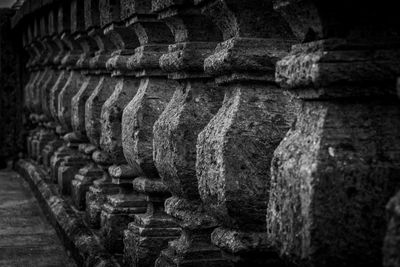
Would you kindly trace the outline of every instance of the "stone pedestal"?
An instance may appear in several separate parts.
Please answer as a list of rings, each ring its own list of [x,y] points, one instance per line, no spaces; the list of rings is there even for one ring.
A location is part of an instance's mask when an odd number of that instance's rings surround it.
[[[50,163],[53,153],[58,150],[57,149],[61,147],[63,143],[61,139],[56,135],[54,139],[48,142],[45,146],[42,151],[42,161],[43,165],[48,172],[50,172],[50,169],[51,163]]]
[[[59,189],[62,194],[69,195],[71,194],[72,181],[74,177],[78,170],[84,166],[90,158],[86,156],[78,150],[79,145],[86,141],[81,136],[77,136],[76,133],[69,133],[64,136],[64,142],[67,142],[54,154],[56,155],[58,151],[61,155],[61,156],[54,160],[54,173],[55,177],[54,178],[57,182],[59,186]]]
[[[129,224],[128,228],[124,233],[124,242],[125,246],[124,257],[125,263],[135,266],[154,266],[155,259],[159,256],[160,248],[167,247],[168,242],[180,235],[180,227],[173,218],[164,212],[164,202],[169,193],[161,180],[138,177],[133,182],[133,189],[138,192],[142,193],[146,196],[147,204],[147,211],[143,214],[135,215],[133,221]]]
[[[167,1],[153,1],[153,5],[160,15],[168,24],[175,36],[175,40],[181,41],[169,46],[168,52],[161,57],[160,64],[163,70],[168,72],[168,78],[177,80],[180,84],[175,89],[173,97],[154,125],[153,155],[156,166],[161,178],[173,196],[167,199],[165,205],[165,212],[176,220],[182,231],[179,238],[169,243],[156,260],[156,266],[230,266],[228,262],[224,259],[219,248],[211,244],[210,235],[212,231],[217,225],[215,220],[205,214],[202,208],[199,195],[195,168],[197,135],[217,111],[221,104],[223,96],[223,91],[215,85],[209,75],[204,72],[203,62],[206,57],[212,53],[220,36],[219,30],[212,24],[210,20],[200,14],[200,10],[184,5],[175,5]]]
[[[33,148],[32,155],[33,153],[33,158],[36,159],[39,164],[43,164],[44,163],[43,158],[43,154],[42,152],[47,144],[52,141],[56,138],[56,135],[53,128],[44,126],[40,131],[37,137],[36,141],[33,141]]]
[[[119,188],[119,193],[115,195],[107,196],[107,200],[102,209],[101,214],[101,235],[105,246],[110,252],[122,254],[124,248],[123,239],[123,231],[133,219],[135,214],[146,212],[146,199],[132,189],[132,181],[137,175],[138,171],[127,165],[122,150],[122,140],[121,133],[122,127],[121,123],[123,110],[136,93],[139,86],[139,80],[128,75],[127,66],[123,67],[121,62],[127,62],[128,55],[117,55],[108,62],[109,68],[113,70],[113,74],[117,82],[113,93],[103,106],[101,115],[102,125],[101,137],[100,141],[102,149],[109,154],[114,165],[108,169],[110,175],[115,186]]]
[[[91,227],[96,229],[100,227],[100,217],[103,204],[107,201],[107,196],[115,194],[119,192],[118,186],[112,183],[112,180],[108,173],[108,168],[112,163],[109,156],[105,153],[99,150],[94,152],[92,157],[93,161],[97,164],[102,171],[102,175],[100,179],[95,180],[91,186],[86,194],[86,219],[88,223]]]
[[[74,204],[77,209],[81,210],[85,210],[86,200],[86,193],[91,185],[92,185],[94,180],[98,179],[103,175],[103,170],[96,165],[91,159],[92,155],[96,150],[96,147],[90,144],[80,144],[79,147],[79,151],[85,155],[88,159],[88,164],[81,168],[80,168],[78,172],[74,177],[72,181],[72,188],[71,197]]]
[[[228,230],[217,229],[213,234],[212,242],[227,253],[227,257],[238,267],[245,262],[252,262],[253,266],[263,266],[267,262],[279,262],[278,256],[274,257],[267,243],[265,227],[265,211],[267,207],[270,178],[270,164],[274,150],[283,138],[293,120],[295,106],[290,96],[284,94],[281,89],[269,81],[274,79],[273,73],[267,71],[262,77],[245,69],[238,69],[238,73],[227,71],[219,72],[232,57],[246,57],[251,66],[253,57],[265,57],[265,60],[274,60],[270,55],[264,54],[255,48],[246,47],[250,40],[237,38],[226,41],[217,47],[215,54],[206,59],[205,64],[206,72],[225,75],[217,77],[217,82],[225,84],[225,95],[222,107],[199,135],[197,143],[197,157],[196,168],[200,195],[209,212]],[[288,46],[279,41],[275,45],[278,53],[283,53]],[[276,40],[264,40],[258,39],[250,43],[254,46],[259,42],[267,44]],[[235,240],[230,239],[236,231]],[[282,43],[281,51],[278,49]]]
[[[174,217],[179,223],[182,230],[179,238],[169,242],[168,247],[161,252],[155,263],[155,267],[172,266],[185,266],[198,267],[202,266],[223,267],[233,266],[230,262],[225,259],[220,249],[212,244],[210,239],[212,231],[217,225],[215,219],[207,215],[204,210],[202,204],[198,201],[189,201],[182,198],[172,197],[167,199],[165,206],[166,212]]]
[[[135,176],[135,171],[126,165],[120,165],[118,166],[111,166],[109,169],[109,173],[112,178],[112,182],[117,186],[119,190],[118,194],[107,196],[107,200],[102,209],[101,214],[101,234],[105,247],[110,251],[114,253],[122,253],[124,249],[123,237],[123,233],[129,223],[134,220],[135,214],[138,214],[146,212],[146,205],[147,207],[146,198],[142,194],[132,188],[132,181]]]

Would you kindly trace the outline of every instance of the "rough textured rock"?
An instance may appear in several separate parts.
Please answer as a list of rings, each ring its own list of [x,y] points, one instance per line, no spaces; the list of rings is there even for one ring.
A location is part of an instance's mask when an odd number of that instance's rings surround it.
[[[384,141],[388,136],[393,141],[397,139],[398,123],[394,121],[399,117],[398,103],[364,104],[351,102],[345,103],[313,103],[305,102],[296,123],[275,152],[272,171],[272,190],[267,221],[270,238],[282,246],[282,252],[298,259],[326,266],[353,266],[362,263],[379,266],[381,262],[380,250],[386,226],[384,222],[384,207],[390,196],[394,194],[399,185],[395,178],[399,168],[384,159],[388,158],[392,162],[397,162],[395,151],[399,149],[396,145]],[[357,256],[363,251],[376,251],[378,255],[368,254],[361,259]],[[312,248],[329,247],[324,254]],[[386,133],[378,137],[377,132]],[[374,235],[366,229],[373,229]],[[306,168],[301,166],[311,166]]]
[[[116,81],[110,77],[104,75],[100,80],[93,92],[88,99],[85,104],[85,123],[86,133],[91,143],[98,147],[100,146],[101,126],[101,122],[100,118],[101,112],[102,107],[105,102],[111,95],[115,86]]]
[[[185,198],[191,200],[198,200],[199,198],[195,166],[196,160],[196,147],[197,135],[201,131],[216,112],[222,103],[222,94],[220,89],[215,87],[206,81],[189,81],[191,82],[183,83],[176,89],[172,98],[168,105],[157,121],[154,126],[154,157],[158,171],[164,182],[173,195]]]
[[[290,29],[281,17],[272,9],[272,1],[196,1],[203,6],[203,13],[211,18],[221,30],[224,40],[217,45],[213,53],[204,60],[205,72],[214,76],[216,84],[223,85],[224,97],[221,108],[198,135],[196,168],[200,196],[209,214],[215,217],[220,225],[211,235],[211,241],[226,252],[227,259],[235,266],[250,264],[254,266],[262,266],[267,263],[279,265],[279,259],[270,247],[267,241],[265,214],[268,202],[270,181],[270,163],[275,149],[283,138],[293,120],[295,105],[290,96],[281,90],[275,83],[275,62],[288,53],[293,38]]]
[[[286,104],[286,98],[282,97],[281,90],[272,87],[245,86],[231,86],[225,95],[223,106],[200,134],[198,140],[197,163],[197,172],[199,179],[199,190],[203,200],[215,215],[227,226],[236,227],[244,225],[254,230],[262,230],[265,226],[265,209],[266,211],[269,185],[269,167],[267,163],[271,161],[274,149],[278,145],[289,126],[282,109]]]
[[[73,97],[71,101],[72,111],[71,110],[72,116],[72,124],[74,132],[81,133],[86,133],[85,124],[85,104],[88,99],[95,89],[99,82],[100,78],[99,76],[87,76],[84,80],[79,90]]]
[[[179,84],[166,108],[154,125],[154,139],[153,146],[155,163],[161,178],[173,196],[167,199],[165,205],[166,212],[176,220],[182,229],[180,237],[170,242],[167,248],[162,251],[156,262],[156,266],[202,266],[206,264],[210,266],[228,266],[226,261],[222,259],[221,251],[210,243],[210,234],[216,224],[208,221],[202,208],[198,191],[198,186],[195,168],[197,135],[205,126],[216,112],[222,103],[223,91],[214,84],[211,77],[205,74],[202,67],[204,59],[211,54],[220,38],[220,32],[203,16],[188,6],[177,4],[178,12],[170,12],[175,8],[169,4],[153,1],[153,8],[157,10],[175,35],[175,44],[170,45],[167,53],[160,58],[160,65],[168,74],[170,78],[178,80]]]
[[[162,112],[172,95],[174,88],[174,82],[157,77],[142,79],[137,93],[124,109],[122,120],[122,131],[123,149],[125,157],[129,164],[136,167],[142,173],[147,175],[152,178],[158,176],[157,171],[154,165],[152,151],[153,131],[152,131],[154,123]]]
[[[390,10],[393,6],[387,5],[376,8],[366,4],[360,11],[356,5],[350,5],[342,15],[325,11],[345,7],[341,4],[335,5],[331,2],[321,6],[314,1],[278,1],[277,8],[283,13],[295,32],[304,43],[294,46],[291,53],[277,64],[277,81],[303,99],[302,106],[295,123],[275,152],[271,172],[272,179],[267,217],[267,223],[269,238],[275,248],[292,261],[303,266],[337,266],[382,265],[382,245],[386,226],[384,205],[399,187],[396,177],[398,173],[398,129],[398,100],[393,98],[398,72],[396,65],[398,49],[398,22],[391,19],[395,16]],[[386,19],[376,24],[371,21],[379,14],[385,14]],[[299,4],[312,12],[305,15],[298,9]],[[313,23],[316,27],[306,28]],[[305,21],[301,26],[299,20]],[[368,27],[369,33],[365,34]]]
[[[101,146],[111,157],[114,164],[117,164],[125,162],[122,149],[122,135],[121,137],[122,128],[121,124],[123,111],[125,107],[135,95],[139,86],[139,82],[138,79],[126,78],[120,78],[117,82],[114,91],[104,104],[102,108],[101,117],[101,138],[100,142]]]

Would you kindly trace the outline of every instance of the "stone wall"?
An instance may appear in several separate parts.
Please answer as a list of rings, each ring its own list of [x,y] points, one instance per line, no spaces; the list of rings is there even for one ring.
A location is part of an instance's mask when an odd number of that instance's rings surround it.
[[[0,166],[4,167],[4,164],[9,160],[15,159],[18,153],[23,149],[23,145],[21,141],[22,119],[22,113],[20,80],[19,61],[20,59],[17,55],[17,38],[14,37],[11,31],[11,18],[14,13],[12,9],[1,8],[0,11]]]
[[[31,76],[24,89],[25,104],[37,126],[27,137],[28,158],[48,174],[48,183],[55,184],[63,198],[73,205],[107,251],[117,257],[119,264],[127,266],[371,266],[400,266],[398,204],[398,194],[387,204],[400,188],[400,108],[396,84],[400,71],[400,23],[393,5],[360,1],[274,0],[112,0],[32,1],[26,0],[13,19],[14,31],[22,34],[23,46],[30,57],[26,68]]]

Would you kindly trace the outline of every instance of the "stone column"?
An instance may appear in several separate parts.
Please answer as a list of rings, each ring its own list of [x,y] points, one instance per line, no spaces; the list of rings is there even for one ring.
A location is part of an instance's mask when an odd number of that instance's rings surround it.
[[[289,260],[301,266],[382,266],[382,245],[385,232],[385,205],[391,196],[399,189],[400,157],[400,107],[396,91],[396,80],[400,73],[399,25],[394,3],[383,4],[357,1],[350,4],[344,2],[326,1],[323,6],[317,1],[276,1],[276,8],[283,14],[302,43],[294,46],[290,54],[277,63],[276,79],[280,84],[301,99],[301,108],[294,124],[275,152],[271,167],[271,185],[267,218],[269,239],[275,248]]]
[[[39,69],[39,74],[33,86],[33,97],[32,102],[33,110],[37,120],[40,122],[40,116],[42,112],[41,103],[40,86],[43,80],[47,73],[48,69],[45,65],[45,61],[48,55],[48,51],[44,43],[44,39],[46,33],[41,31],[40,22],[40,15],[37,15],[33,20],[33,35],[34,41],[32,44],[35,51],[38,55],[36,59],[36,63]],[[32,146],[33,149],[33,143]]]
[[[222,40],[222,34],[209,19],[201,14],[200,10],[192,5],[185,5],[164,1],[153,1],[153,8],[158,12],[160,19],[164,19],[175,35],[175,44],[170,45],[168,53],[164,54],[160,61],[161,67],[169,73],[169,78],[177,80],[180,84],[175,89],[173,97],[153,127],[154,134],[153,151],[155,164],[162,180],[173,196],[166,200],[165,207],[166,212],[174,217],[182,228],[180,237],[169,243],[168,247],[162,251],[156,262],[156,266],[229,266],[229,263],[224,260],[220,250],[210,242],[210,233],[216,225],[216,221],[205,213],[201,204],[198,188],[195,166],[196,158],[196,144],[197,136],[217,111],[221,105],[223,97],[223,89],[217,87],[211,76],[204,73],[204,59],[211,55],[218,42]]]
[[[93,156],[94,161],[97,162],[102,170],[102,174],[101,178],[94,181],[86,195],[86,209],[87,219],[91,226],[95,228],[100,228],[100,217],[102,206],[106,199],[107,195],[117,194],[119,190],[117,185],[113,184],[111,178],[108,173],[108,169],[113,163],[113,157],[105,147],[101,145],[102,125],[102,115],[103,106],[109,98],[119,94],[115,91],[118,81],[115,77],[108,76],[103,78],[100,83],[86,103],[86,128],[90,141],[95,144],[98,150]],[[126,72],[126,65],[127,57],[133,53],[133,49],[138,46],[137,38],[130,28],[125,26],[121,20],[120,5],[120,1],[100,0],[100,13],[101,23],[105,34],[110,40],[116,48],[111,54],[111,58],[106,63],[107,69],[115,74],[122,74]],[[108,103],[104,110],[108,110]],[[131,89],[135,92],[135,87]]]
[[[27,26],[24,30],[24,32],[22,36],[24,50],[28,53],[28,60],[25,66],[29,74],[29,78],[25,86],[24,87],[24,102],[25,108],[27,112],[31,113],[34,111],[33,110],[31,106],[31,95],[32,93],[31,88],[36,78],[37,74],[32,65],[35,59],[36,54],[34,52],[33,48],[30,44],[30,37],[29,30],[31,29]]]
[[[82,52],[82,49],[78,42],[74,40],[74,36],[72,36],[71,29],[72,24],[71,21],[73,12],[71,13],[71,2],[61,2],[58,8],[58,24],[59,34],[61,41],[66,48],[66,52],[61,60],[61,67],[62,71],[59,76],[56,82],[53,86],[50,92],[50,109],[53,117],[57,123],[56,131],[63,140],[60,147],[55,151],[51,157],[51,175],[53,182],[58,183],[59,169],[65,158],[78,153],[77,148],[81,141],[80,138],[72,134],[64,135],[71,131],[71,125],[63,116],[65,110],[69,110],[70,102],[66,96],[62,104],[61,100],[65,97],[61,93],[68,83],[69,77],[76,72],[76,64],[81,56]],[[76,13],[73,16],[75,19]],[[82,161],[77,162],[81,163]]]
[[[73,0],[71,3],[71,40],[67,40],[70,44],[76,46],[76,50],[80,55],[78,60],[72,69],[65,85],[58,96],[58,116],[62,126],[70,132],[64,136],[65,141],[68,141],[67,145],[71,148],[68,156],[65,157],[58,170],[58,182],[61,192],[65,194],[70,194],[73,179],[78,170],[84,166],[89,159],[86,155],[78,151],[78,145],[87,142],[87,138],[79,132],[73,131],[72,126],[72,99],[79,91],[84,81],[84,74],[89,70],[89,60],[93,57],[96,46],[94,40],[88,37],[85,26],[84,0]]]
[[[49,10],[51,11],[43,13],[40,22],[40,27],[43,38],[43,43],[48,52],[43,64],[46,68],[46,73],[38,84],[38,89],[40,92],[42,114],[40,119],[42,126],[40,131],[37,136],[37,138],[33,145],[33,158],[36,159],[39,164],[43,162],[43,158],[42,151],[46,145],[48,143],[56,138],[54,124],[50,122],[51,114],[49,107],[50,95],[49,88],[50,90],[49,84],[53,84],[57,76],[56,64],[55,59],[60,51],[56,43],[53,39],[54,35],[55,35],[53,10]]]
[[[85,25],[90,37],[96,42],[98,50],[95,52],[95,56],[90,61],[90,69],[89,74],[78,92],[72,100],[73,111],[73,120],[72,120],[74,131],[78,132],[82,135],[86,135],[86,103],[94,92],[104,80],[105,77],[107,80],[110,75],[110,71],[106,69],[106,62],[111,56],[111,52],[116,49],[115,45],[111,43],[109,36],[104,35],[100,20],[100,11],[99,0],[85,0]],[[90,185],[97,179],[102,176],[103,170],[91,159],[89,163],[79,170],[78,174],[74,178],[72,182],[72,199],[76,207],[81,210],[85,210],[86,193]],[[93,154],[98,148],[97,137],[94,143],[88,143],[80,145],[79,150],[91,158]],[[92,98],[91,104],[94,102]]]
[[[61,40],[62,32],[62,25],[63,23],[67,24],[68,20],[59,19],[59,6],[55,5],[49,12],[49,18],[48,20],[49,30],[52,34],[52,41],[58,46],[58,54],[52,59],[55,67],[54,71],[44,86],[43,90],[49,98],[45,100],[48,106],[50,123],[48,123],[48,127],[54,130],[57,130],[58,120],[56,112],[57,106],[57,97],[58,91],[53,91],[59,88],[54,85],[62,86],[65,82],[65,70],[66,66],[62,64],[62,60],[68,52],[68,49],[65,43]],[[50,160],[52,155],[63,143],[57,132],[53,139],[48,142],[44,147],[42,151],[42,162],[45,169],[50,173]]]
[[[159,69],[158,59],[167,49],[167,44],[172,42],[173,38],[168,28],[163,24],[157,21],[155,15],[150,14],[150,1],[121,1],[122,15],[128,27],[132,29],[140,44],[125,64],[131,74],[138,78],[121,79],[113,95],[103,107],[102,122],[103,129],[102,142],[102,147],[110,153],[118,164],[110,167],[109,172],[114,182],[120,189],[119,194],[109,196],[103,208],[101,221],[103,239],[107,248],[113,252],[122,253],[124,248],[123,237],[123,232],[127,227],[129,222],[134,221],[135,215],[146,212],[148,197],[139,190],[134,190],[132,183],[133,179],[142,174],[140,169],[133,164],[128,165],[123,152],[123,144],[121,130],[122,111],[127,108],[128,102],[134,99],[140,84],[144,91],[152,89],[144,89],[141,83],[145,80],[152,84],[165,80],[166,75]],[[156,217],[148,214],[148,222],[154,224]],[[151,108],[143,115],[156,116]],[[128,253],[136,253],[135,249],[127,248]],[[149,246],[151,238],[147,238],[147,246]],[[126,98],[129,93],[122,90],[129,90],[130,99]],[[153,97],[162,96],[162,93],[153,95]],[[143,123],[151,123],[151,119]],[[166,87],[171,85],[166,81]],[[156,238],[153,230],[153,239]],[[160,229],[167,231],[165,227]],[[153,242],[154,246],[159,244]]]
[[[278,255],[273,251],[268,243],[265,218],[270,184],[270,164],[275,149],[286,134],[294,118],[295,101],[275,83],[275,66],[277,61],[288,53],[294,37],[289,26],[279,14],[273,10],[272,1],[259,0],[251,1],[242,0],[232,1],[202,1],[195,1],[203,7],[204,14],[210,16],[223,33],[224,41],[218,44],[213,54],[205,60],[204,65],[206,73],[213,75],[217,84],[224,85],[224,98],[222,106],[198,136],[196,169],[200,196],[208,213],[217,219],[219,226],[211,234],[211,242],[223,250],[226,258],[235,266],[282,266]]]
[[[26,29],[23,40],[24,40],[24,47],[30,56],[26,65],[27,69],[30,74],[30,78],[24,88],[24,103],[28,114],[28,119],[32,125],[33,129],[31,128],[27,137],[27,156],[30,158],[32,154],[31,145],[32,138],[35,132],[35,128],[37,123],[34,119],[33,114],[34,110],[33,109],[33,88],[37,79],[39,75],[39,71],[36,66],[36,59],[39,55],[36,54],[34,48],[32,44],[32,39],[31,26],[27,26]]]
[[[28,140],[27,144],[28,148],[28,154],[31,159],[36,159],[35,144],[42,129],[42,124],[40,120],[41,107],[40,94],[40,85],[44,77],[47,73],[47,68],[43,64],[45,59],[47,55],[47,51],[43,43],[43,36],[40,30],[40,21],[39,17],[35,17],[32,22],[32,26],[28,32],[31,36],[30,39],[32,39],[31,45],[34,52],[36,54],[35,59],[31,64],[37,69],[37,73],[35,78],[32,82],[29,89],[30,91],[30,106],[31,110],[30,119],[36,124],[36,128],[31,131]]]

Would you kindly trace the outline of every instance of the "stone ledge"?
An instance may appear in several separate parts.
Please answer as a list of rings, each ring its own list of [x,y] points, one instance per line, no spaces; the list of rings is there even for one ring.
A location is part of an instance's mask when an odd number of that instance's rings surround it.
[[[100,243],[98,238],[85,224],[81,217],[57,191],[56,186],[48,182],[51,180],[42,168],[35,163],[24,159],[17,161],[15,169],[29,184],[32,189],[46,216],[58,233],[63,243],[71,252],[72,256],[80,266],[87,266],[118,267],[120,266],[110,253],[109,254]]]

